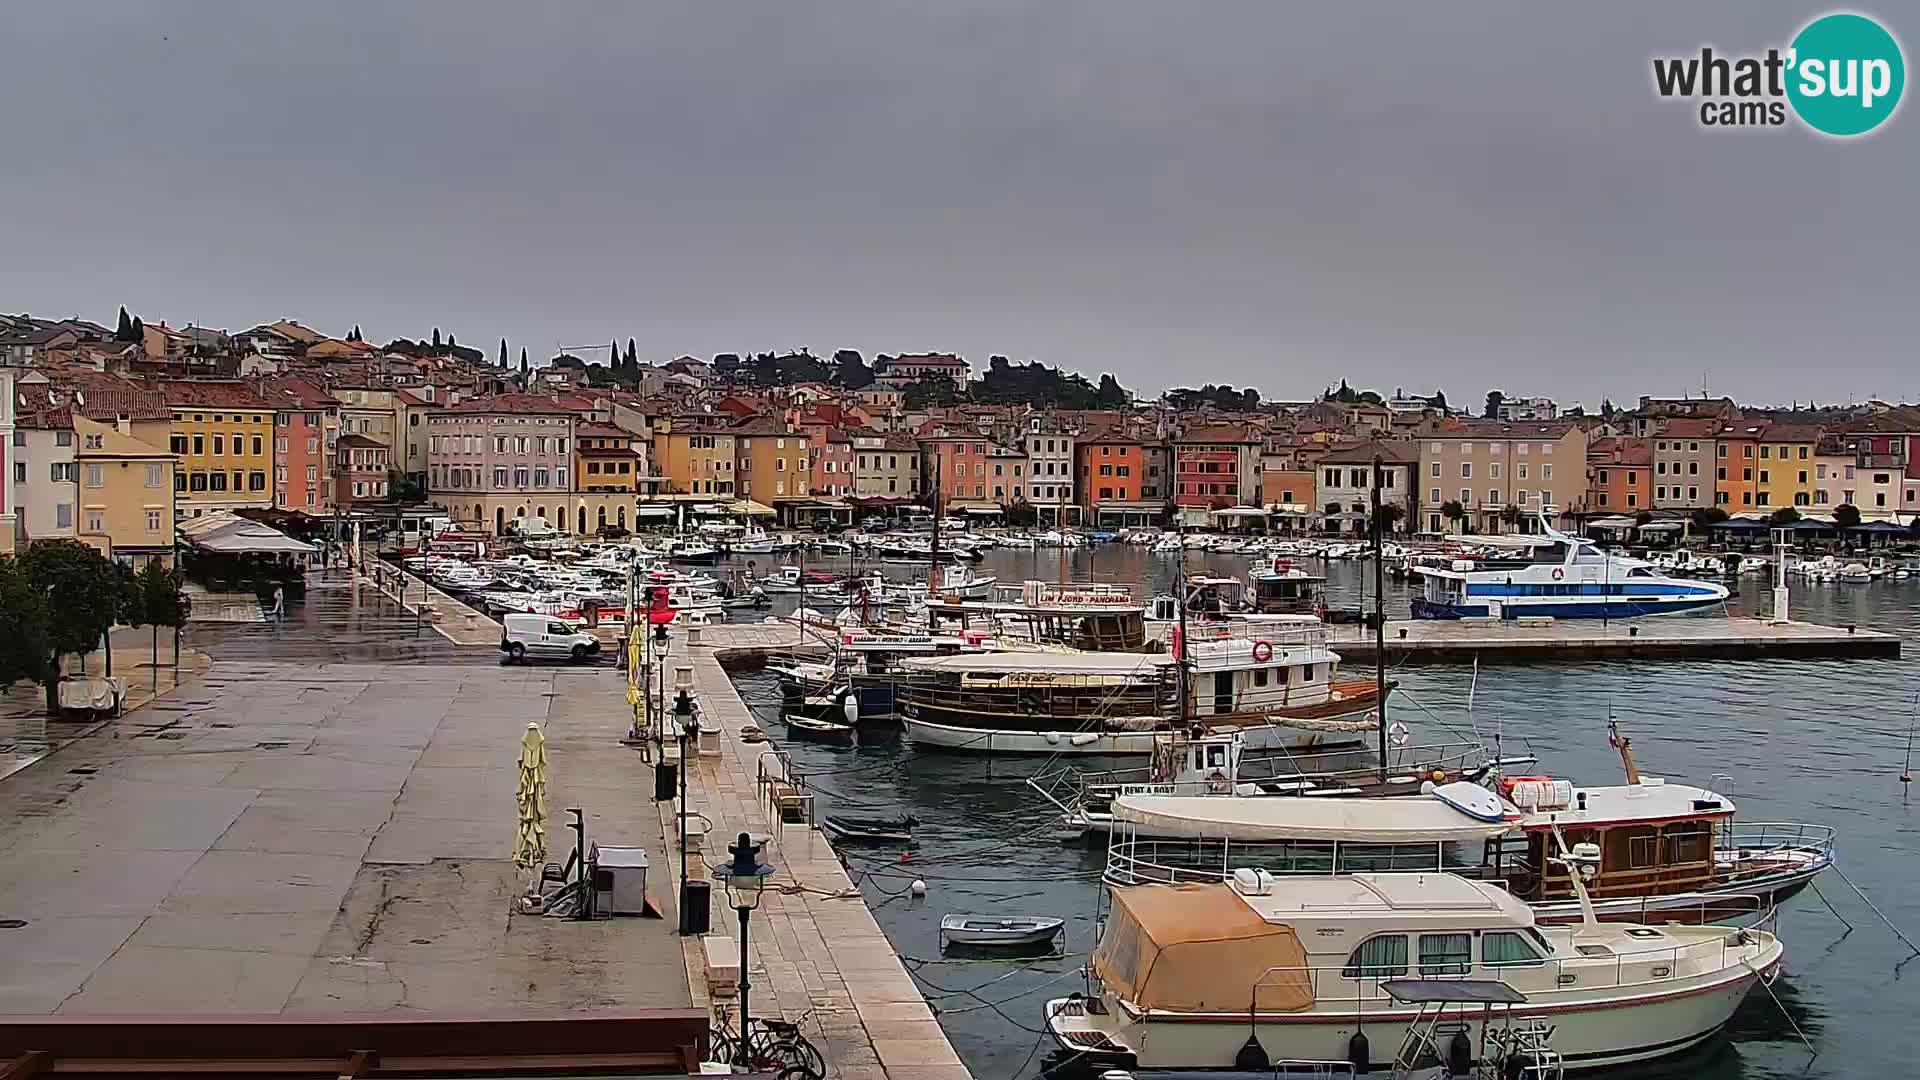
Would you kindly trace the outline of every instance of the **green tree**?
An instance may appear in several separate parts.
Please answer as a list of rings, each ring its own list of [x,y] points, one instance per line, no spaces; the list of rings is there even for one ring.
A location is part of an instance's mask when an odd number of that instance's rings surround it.
[[[905,388],[903,396],[904,405],[911,410],[933,405],[949,404],[962,400],[959,388],[951,377],[944,375],[927,375],[919,378]]]
[[[356,323],[351,330],[348,336],[347,340],[351,342],[362,342],[364,340],[360,326]]]
[[[1390,534],[1394,531],[1396,524],[1405,517],[1405,511],[1403,507],[1395,503],[1384,502],[1376,509],[1373,519],[1376,527],[1384,534]]]
[[[842,349],[835,352],[833,358],[834,368],[832,380],[833,384],[843,389],[856,390],[872,385],[875,381],[875,376],[858,351],[849,349]]]
[[[426,493],[422,484],[414,477],[397,469],[389,469],[388,478],[388,489],[389,497],[402,504],[417,504],[426,501]]]
[[[0,555],[0,624],[6,627],[7,633],[0,636],[0,689],[20,680],[42,683],[53,681],[48,665],[51,654],[50,620],[45,589],[33,581],[19,557]]]
[[[114,340],[118,342],[131,342],[137,340],[128,311],[123,305],[119,309]]]
[[[509,364],[508,348],[506,339],[502,337],[499,342],[498,361],[498,366],[503,370],[508,368]]]
[[[437,326],[432,329],[431,343],[433,349],[437,352],[441,347],[441,336],[439,328]]]
[[[138,625],[145,624],[152,629],[154,680],[153,684],[157,691],[158,637],[160,627],[177,628],[185,626],[191,607],[190,600],[184,590],[186,579],[184,571],[166,566],[154,558],[137,575],[140,613]],[[177,668],[178,650],[176,637],[175,662]]]
[[[1447,399],[1443,390],[1437,390],[1431,398],[1427,399],[1430,406],[1435,409],[1444,414],[1448,411]]]
[[[1449,500],[1441,506],[1440,511],[1442,518],[1452,523],[1457,530],[1461,524],[1467,517],[1467,512],[1463,504],[1458,500]]]
[[[44,668],[48,712],[58,711],[59,658],[65,654],[87,655],[100,645],[103,637],[124,609],[125,586],[113,562],[91,547],[69,539],[53,539],[33,543],[21,559],[29,583],[45,595],[48,613],[47,656]]]
[[[1038,524],[1038,508],[1024,499],[1016,499],[1006,507],[1006,524],[1011,527],[1032,527]]]
[[[1110,373],[1103,373],[1100,377],[1096,394],[1096,406],[1102,409],[1121,409],[1132,405],[1132,394],[1117,382],[1116,377]]]
[[[140,342],[144,341],[144,324],[139,316],[134,316],[131,321],[131,335],[130,340],[134,342]]]
[[[1483,418],[1498,419],[1499,411],[1505,399],[1504,393],[1498,389],[1489,391],[1486,397]]]
[[[625,355],[625,364],[630,376],[637,382],[640,377],[640,365],[637,359],[637,352],[635,339],[630,336],[627,341]]]
[[[1835,509],[1833,516],[1833,524],[1840,529],[1850,529],[1859,525],[1861,521],[1861,514],[1857,507],[1849,503],[1841,505]]]
[[[520,357],[520,371],[524,376],[530,371],[527,350],[523,345]]]
[[[1526,516],[1525,511],[1515,504],[1507,504],[1500,512],[1500,520],[1509,527],[1516,527],[1524,521]]]
[[[1801,520],[1802,516],[1798,510],[1791,506],[1782,506],[1774,511],[1769,517],[1770,523],[1775,526],[1785,526],[1793,524]]]
[[[611,339],[608,360],[608,370],[615,375],[618,381],[626,381],[626,369],[617,339]]]

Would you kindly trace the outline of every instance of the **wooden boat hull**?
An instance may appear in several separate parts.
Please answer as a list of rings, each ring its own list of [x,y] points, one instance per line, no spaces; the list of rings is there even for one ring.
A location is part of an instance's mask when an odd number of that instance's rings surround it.
[[[990,727],[951,722],[945,709],[941,721],[927,719],[923,708],[908,706],[902,719],[908,739],[917,745],[936,749],[1011,754],[1149,755],[1154,750],[1156,730],[1128,730],[1080,729],[1077,724],[1093,725],[1094,721],[1047,717],[1022,718],[1034,722],[1034,728]],[[1355,754],[1370,754],[1365,736],[1355,733],[1323,732],[1287,726],[1281,718],[1262,714],[1202,718],[1202,725],[1214,730],[1231,727],[1241,731],[1248,752],[1311,750],[1317,754],[1350,743]],[[1340,721],[1363,717],[1374,710],[1371,698],[1313,706],[1315,720]],[[1059,725],[1053,731],[1042,725]]]

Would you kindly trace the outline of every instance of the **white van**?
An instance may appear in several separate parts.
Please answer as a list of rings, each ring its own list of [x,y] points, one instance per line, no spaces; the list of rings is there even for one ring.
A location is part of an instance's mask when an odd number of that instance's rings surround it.
[[[508,613],[503,618],[503,634],[499,647],[511,661],[521,662],[530,657],[562,658],[582,661],[599,654],[600,644],[595,636],[553,616],[524,613]]]

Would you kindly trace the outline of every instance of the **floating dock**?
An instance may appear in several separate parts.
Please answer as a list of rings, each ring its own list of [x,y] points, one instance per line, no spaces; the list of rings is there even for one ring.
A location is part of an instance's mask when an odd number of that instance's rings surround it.
[[[1486,619],[1389,621],[1386,628],[1387,663],[1517,662],[1615,660],[1760,659],[1898,659],[1903,641],[1897,635],[1845,626],[1830,626],[1801,622],[1778,623],[1756,618],[1705,618],[1671,617],[1636,620],[1496,620]],[[1374,634],[1360,625],[1335,625],[1332,644],[1347,664],[1373,664],[1376,652]]]

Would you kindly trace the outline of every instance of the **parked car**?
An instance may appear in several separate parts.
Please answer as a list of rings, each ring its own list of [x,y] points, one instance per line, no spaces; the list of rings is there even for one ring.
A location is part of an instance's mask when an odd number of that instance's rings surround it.
[[[503,617],[503,634],[499,647],[511,662],[522,662],[531,657],[544,657],[584,661],[598,654],[600,650],[599,640],[591,634],[562,620],[542,614],[510,613]]]

